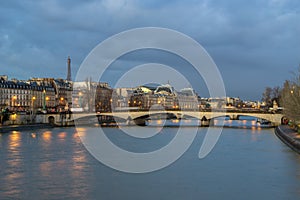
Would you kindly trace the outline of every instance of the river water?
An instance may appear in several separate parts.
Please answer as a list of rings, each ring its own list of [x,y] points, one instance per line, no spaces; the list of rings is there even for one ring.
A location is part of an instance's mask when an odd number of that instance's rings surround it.
[[[154,172],[143,174],[133,174],[121,172],[110,168],[95,159],[84,147],[78,134],[74,128],[64,128],[42,129],[35,131],[12,132],[0,135],[0,199],[123,199],[133,200],[138,199],[227,199],[298,199],[300,195],[300,156],[291,150],[274,135],[274,130],[257,127],[251,128],[224,128],[221,136],[217,144],[211,153],[203,159],[198,158],[199,149],[203,141],[207,128],[200,128],[194,141],[188,150],[182,157],[168,167]],[[178,128],[167,127],[162,130],[157,143],[151,143],[142,142],[142,139],[134,139],[125,135],[117,128],[102,128],[110,139],[133,150],[141,148],[145,151],[159,148],[173,138]],[[88,131],[88,127],[82,129]],[[147,143],[151,147],[145,147]],[[190,126],[184,129],[189,130]]]

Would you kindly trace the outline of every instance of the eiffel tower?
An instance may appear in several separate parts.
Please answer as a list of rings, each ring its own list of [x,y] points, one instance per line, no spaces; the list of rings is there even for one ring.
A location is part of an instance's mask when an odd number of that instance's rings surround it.
[[[71,81],[71,61],[70,56],[68,56],[67,63],[67,79],[65,80],[70,81]]]

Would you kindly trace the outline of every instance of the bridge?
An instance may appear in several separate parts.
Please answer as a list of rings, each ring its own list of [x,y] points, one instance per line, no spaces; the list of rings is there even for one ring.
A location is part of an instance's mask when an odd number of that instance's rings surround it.
[[[125,120],[132,120],[136,122],[141,121],[141,122],[150,117],[150,118],[161,114],[165,114],[172,115],[178,119],[191,118],[189,117],[195,118],[201,120],[205,120],[209,121],[216,118],[223,117],[228,117],[232,120],[238,120],[240,116],[247,116],[256,118],[266,120],[270,122],[274,125],[280,125],[284,116],[282,114],[276,113],[249,112],[231,112],[221,111],[217,112],[201,111],[189,111],[167,110],[152,110],[148,111],[122,111],[114,112],[92,113],[73,113],[71,120],[78,120],[86,118],[95,116],[96,117],[102,117],[104,116],[117,118]]]

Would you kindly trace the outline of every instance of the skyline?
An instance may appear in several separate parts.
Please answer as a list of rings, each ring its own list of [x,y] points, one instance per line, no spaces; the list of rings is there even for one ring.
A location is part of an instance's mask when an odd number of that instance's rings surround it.
[[[218,66],[224,81],[226,90],[228,96],[238,96],[243,99],[260,100],[265,87],[282,86],[284,80],[292,78],[291,72],[296,71],[300,62],[298,52],[300,52],[300,29],[298,25],[300,18],[300,1],[290,1],[269,0],[261,1],[193,1],[195,0],[164,2],[156,1],[146,2],[133,0],[101,1],[50,1],[2,2],[0,18],[1,23],[0,34],[0,73],[11,78],[26,79],[33,77],[57,77],[65,78],[67,73],[67,57],[70,56],[72,60],[72,75],[73,80],[80,65],[91,50],[102,41],[111,36],[125,30],[148,26],[153,26],[169,28],[183,33],[193,38],[203,46]],[[130,55],[119,60],[114,68],[108,74],[119,74],[123,72],[122,66],[136,65],[148,62],[147,52],[142,52],[137,57]],[[168,60],[168,55],[163,56],[150,52],[160,64]],[[207,96],[200,85],[196,90],[202,96]],[[169,65],[175,64],[167,61]]]

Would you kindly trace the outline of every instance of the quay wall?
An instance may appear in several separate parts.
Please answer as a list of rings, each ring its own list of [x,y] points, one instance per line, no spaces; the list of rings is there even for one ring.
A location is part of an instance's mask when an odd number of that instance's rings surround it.
[[[278,138],[284,143],[291,148],[291,149],[300,154],[300,139],[296,139],[297,133],[287,126],[279,126],[275,128],[275,133]]]
[[[28,114],[10,114],[9,119],[1,121],[0,125],[1,127],[1,124],[5,126],[10,125],[21,125],[40,124],[50,124],[49,117],[53,117],[54,118],[54,122],[58,122],[61,121],[61,117],[60,114],[38,114],[33,116]],[[71,120],[66,116],[65,118],[69,120]]]

